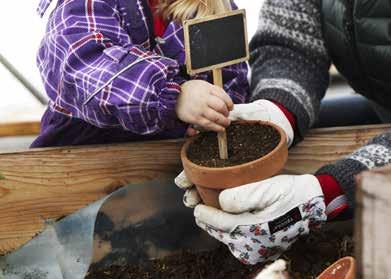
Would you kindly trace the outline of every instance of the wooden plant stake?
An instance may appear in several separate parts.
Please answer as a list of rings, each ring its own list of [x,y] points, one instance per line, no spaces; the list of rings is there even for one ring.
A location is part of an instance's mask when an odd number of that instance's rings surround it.
[[[228,155],[227,136],[226,131],[218,133],[218,141],[220,158],[225,160],[228,159]],[[218,69],[214,69],[213,71],[213,75],[214,85],[218,86],[222,88],[223,88],[222,69],[220,68]]]
[[[213,71],[213,79],[216,86],[223,88],[222,68],[249,60],[249,53],[247,29],[245,9],[234,11],[198,19],[188,20],[184,22],[184,32],[185,42],[187,71],[189,75],[194,75],[202,72]],[[218,133],[219,153],[221,159],[228,159],[227,140],[226,132]]]

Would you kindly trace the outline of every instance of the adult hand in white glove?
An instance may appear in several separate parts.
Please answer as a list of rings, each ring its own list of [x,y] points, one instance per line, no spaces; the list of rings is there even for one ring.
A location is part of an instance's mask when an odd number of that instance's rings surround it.
[[[285,251],[302,235],[307,234],[312,227],[317,227],[326,221],[325,206],[323,195],[318,179],[312,175],[293,176],[289,175],[281,175],[270,179],[223,191],[220,195],[219,200],[222,210],[200,204],[195,208],[194,213],[197,225],[206,231],[213,237],[227,245],[234,256],[247,265],[276,259]]]

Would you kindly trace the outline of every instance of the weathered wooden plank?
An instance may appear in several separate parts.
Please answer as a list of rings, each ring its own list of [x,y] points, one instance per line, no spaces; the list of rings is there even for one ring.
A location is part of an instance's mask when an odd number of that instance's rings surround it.
[[[179,155],[183,140],[170,140],[168,141],[150,142],[97,146],[90,146],[63,148],[50,148],[8,153],[0,153],[0,172],[4,177],[0,182],[0,253],[8,252],[18,247],[44,228],[46,220],[56,219],[69,214],[112,192],[120,186],[133,183],[139,183],[167,176],[172,177],[180,171],[181,164]],[[286,172],[293,173],[311,173],[324,164],[335,161],[342,156],[351,152],[370,138],[391,128],[390,124],[380,126],[314,130],[307,136],[305,141],[291,150]]]
[[[359,278],[370,278],[383,279],[388,278],[391,272],[391,268],[389,256],[391,253],[391,224],[387,222],[391,215],[391,167],[385,168],[363,173],[358,177],[358,188],[356,197],[357,203],[356,216],[357,220],[355,225],[356,237],[356,253],[358,261],[358,272]]]
[[[172,176],[180,171],[179,153],[181,146],[181,141],[161,141],[118,145],[66,148],[52,148],[11,153],[0,154],[0,173],[6,178],[0,181],[0,253],[8,252],[18,247],[44,228],[45,221],[62,217],[71,213],[112,192],[119,187],[127,184],[144,182],[168,175]]]
[[[20,136],[31,135],[35,135],[39,134],[40,130],[40,122],[28,122],[4,123],[0,123],[0,137],[11,137]]]

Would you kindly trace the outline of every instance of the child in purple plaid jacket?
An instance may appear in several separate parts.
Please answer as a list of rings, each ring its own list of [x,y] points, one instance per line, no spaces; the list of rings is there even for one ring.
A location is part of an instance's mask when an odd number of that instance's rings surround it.
[[[41,133],[31,147],[121,142],[139,140],[183,137],[190,123],[209,130],[220,131],[230,124],[227,116],[235,103],[243,103],[248,100],[249,88],[247,77],[247,65],[243,63],[223,69],[224,91],[210,84],[212,80],[210,73],[189,78],[184,71],[185,57],[181,21],[186,18],[216,13],[235,8],[231,1],[225,0],[190,0],[162,1],[158,4],[147,0],[75,0],[71,1],[59,0],[49,19],[47,30],[40,47],[37,62],[50,102],[42,120]],[[51,0],[41,0],[38,10],[42,16],[50,4]],[[159,29],[159,15],[165,23],[163,33]]]

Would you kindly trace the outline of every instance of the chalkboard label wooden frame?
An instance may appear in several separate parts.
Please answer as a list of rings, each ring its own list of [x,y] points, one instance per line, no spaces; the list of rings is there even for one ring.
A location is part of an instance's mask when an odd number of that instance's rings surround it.
[[[195,74],[229,66],[249,60],[249,51],[246,14],[245,10],[237,10],[229,12],[197,19],[184,21],[184,31],[186,55],[186,59],[187,71],[190,76]],[[211,40],[219,40],[217,43]]]

